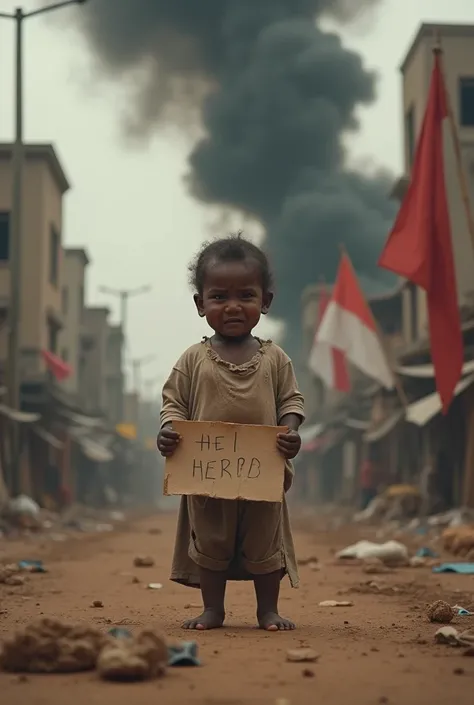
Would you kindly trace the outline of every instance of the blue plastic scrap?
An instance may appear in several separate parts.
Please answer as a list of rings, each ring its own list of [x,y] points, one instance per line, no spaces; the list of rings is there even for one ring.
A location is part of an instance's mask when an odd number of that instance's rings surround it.
[[[45,573],[47,572],[44,566],[42,561],[38,560],[23,560],[18,562],[18,568],[21,570],[27,570],[34,573]]]
[[[185,641],[173,646],[170,646],[168,650],[168,664],[170,667],[197,666],[201,665],[198,655],[198,644],[194,641]]]
[[[445,563],[441,565],[433,567],[432,571],[435,573],[454,573],[466,575],[474,575],[474,563]]]

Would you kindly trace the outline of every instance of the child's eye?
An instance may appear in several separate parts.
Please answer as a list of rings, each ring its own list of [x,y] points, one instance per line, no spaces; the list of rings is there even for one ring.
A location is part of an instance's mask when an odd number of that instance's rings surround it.
[[[255,296],[253,292],[245,292],[242,294],[242,298],[247,299],[254,298],[254,296]]]
[[[212,299],[217,300],[224,300],[225,298],[226,297],[222,294],[213,294],[211,297]]]

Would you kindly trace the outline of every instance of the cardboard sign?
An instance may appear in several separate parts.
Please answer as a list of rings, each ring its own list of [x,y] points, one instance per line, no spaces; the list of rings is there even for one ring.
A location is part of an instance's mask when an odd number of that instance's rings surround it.
[[[243,499],[257,501],[282,502],[283,491],[285,460],[277,448],[277,433],[287,432],[286,428],[268,426],[246,425],[212,422],[175,421],[172,428],[182,437],[175,454],[166,460],[164,487],[164,495],[196,495],[227,499]]]

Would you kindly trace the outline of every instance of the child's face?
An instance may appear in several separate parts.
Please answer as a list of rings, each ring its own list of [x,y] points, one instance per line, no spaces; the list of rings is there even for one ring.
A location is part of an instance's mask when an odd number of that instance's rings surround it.
[[[266,314],[269,309],[273,296],[270,292],[263,292],[259,267],[257,262],[251,259],[242,261],[228,262],[213,261],[207,265],[202,295],[195,295],[194,299],[200,316],[205,317],[210,327],[221,336],[229,338],[236,338],[248,336],[258,323],[262,313]]]

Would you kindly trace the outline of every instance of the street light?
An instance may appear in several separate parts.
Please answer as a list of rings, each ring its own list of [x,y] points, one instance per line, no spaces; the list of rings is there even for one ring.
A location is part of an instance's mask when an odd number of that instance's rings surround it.
[[[150,285],[146,285],[133,289],[124,289],[120,290],[104,286],[99,287],[100,292],[112,295],[118,297],[120,300],[120,315],[123,339],[125,344],[128,307],[128,301],[130,297],[148,293],[151,291],[152,287]],[[79,0],[84,2],[87,0]]]
[[[8,319],[8,396],[10,408],[20,409],[19,350],[19,331],[21,315],[21,294],[22,290],[21,271],[22,236],[22,199],[24,148],[23,139],[23,26],[26,19],[57,10],[74,4],[83,4],[88,0],[64,0],[27,12],[18,7],[13,13],[0,12],[0,19],[12,20],[15,24],[15,132],[12,156],[12,199],[9,246],[10,282],[10,295]],[[14,492],[18,490],[19,466],[19,436],[16,424],[12,424],[11,467],[11,479]]]
[[[156,355],[152,354],[141,358],[132,360],[133,384],[134,389],[135,393],[140,394],[141,390],[141,371],[142,367],[152,362],[156,359]]]

